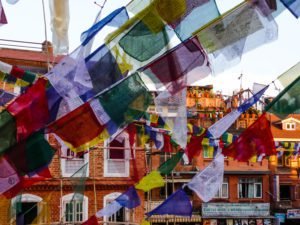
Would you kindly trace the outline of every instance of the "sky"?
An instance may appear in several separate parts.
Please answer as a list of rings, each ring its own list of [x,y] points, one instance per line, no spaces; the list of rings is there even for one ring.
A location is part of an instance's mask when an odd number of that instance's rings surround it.
[[[268,84],[274,80],[280,75],[300,61],[300,21],[295,18],[287,9],[279,15],[275,17],[278,27],[278,39],[271,43],[265,44],[243,55],[239,64],[216,76],[211,76],[195,83],[199,85],[213,84],[216,91],[220,91],[224,94],[230,95],[234,90],[238,90],[241,84],[244,89],[251,88],[254,82],[264,84]],[[49,0],[20,0],[17,4],[13,5],[8,4],[5,0],[1,0],[9,23],[0,27],[0,39],[18,40],[41,43],[46,39],[43,15],[43,1],[45,6],[47,39],[51,41],[52,35],[50,28],[49,9]],[[69,39],[69,46],[70,52],[80,45],[80,34],[92,25],[100,9],[100,7],[94,3],[95,0],[69,0],[70,10]],[[115,9],[127,4],[130,0],[107,0],[101,16],[103,18]],[[237,5],[242,0],[216,0],[221,13]],[[269,95],[274,95],[279,92],[275,91],[272,84],[269,90]],[[102,5],[105,0],[97,0],[97,4]],[[237,78],[243,73],[242,82]],[[278,1],[279,7],[284,7]]]

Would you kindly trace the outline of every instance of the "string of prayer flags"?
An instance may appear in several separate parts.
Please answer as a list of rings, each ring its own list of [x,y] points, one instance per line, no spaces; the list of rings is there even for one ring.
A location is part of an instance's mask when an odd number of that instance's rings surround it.
[[[142,178],[135,186],[136,189],[142,190],[145,192],[147,192],[155,188],[162,187],[165,185],[165,182],[163,178],[160,174],[160,172],[154,170],[147,175]]]
[[[270,86],[265,86],[265,87],[251,97],[244,101],[242,105],[241,105],[235,110],[233,110],[224,117],[223,118],[219,120],[208,128],[208,135],[210,135],[214,137],[215,138],[219,138],[225,131],[229,129],[229,128],[237,119],[241,114],[247,110],[259,100],[264,93],[268,88]]]
[[[7,22],[7,21],[4,9],[2,5],[2,4],[1,0],[0,1],[0,26],[8,23]]]
[[[184,1],[176,1],[177,4],[183,4],[180,2],[185,2],[185,11],[183,15],[179,18],[171,23],[171,25],[174,29],[178,37],[183,41],[187,39],[192,36],[192,35],[196,30],[200,29],[210,22],[214,20],[220,16],[220,14],[216,2],[213,0],[186,0]]]
[[[56,0],[51,0],[49,1],[50,13],[51,23],[52,37],[52,41],[54,49],[54,54],[67,54],[69,49],[68,31],[69,23],[69,0],[62,1]]]
[[[48,102],[46,94],[46,89],[47,81],[41,77],[37,82],[25,91],[25,93],[16,98],[12,103],[8,105],[7,110],[10,114],[14,117],[17,129],[16,137],[18,142],[19,141],[23,140],[30,136],[33,132],[37,131],[42,128],[48,123],[49,119]]]
[[[276,150],[272,134],[270,128],[270,124],[266,117],[266,113],[264,113],[250,126],[244,131],[240,135],[236,140],[234,140],[232,144],[222,150],[222,153],[226,156],[231,157],[239,161],[248,161],[252,156],[264,154],[268,156],[276,154]]]
[[[11,84],[15,86],[22,87],[26,87],[30,85],[31,84],[20,79],[18,79],[15,77],[1,71],[0,72],[0,81],[2,81],[6,83],[7,84]]]
[[[176,166],[178,162],[179,162],[182,157],[182,155],[185,153],[182,151],[180,151],[178,152],[169,159],[159,166],[161,167],[158,168],[158,172],[159,171],[161,175],[169,175]]]
[[[272,100],[272,102],[267,105],[265,109],[267,111],[270,113],[273,113],[282,119],[284,118],[290,114],[299,114],[300,112],[300,76],[298,76],[298,78],[291,83]]]
[[[161,204],[157,207],[151,211],[145,214],[149,217],[153,215],[174,215],[187,216],[191,217],[192,215],[192,207],[191,202],[189,198],[183,189],[179,189],[171,195]]]
[[[297,18],[299,18],[300,16],[300,2],[296,0],[280,0],[289,11]]]
[[[117,64],[109,49],[104,45],[103,45],[96,49],[93,53],[89,55],[90,47],[95,36],[102,29],[104,25],[113,26],[118,26],[122,24],[127,20],[124,16],[125,9],[122,8],[115,11],[119,15],[110,15],[97,23],[88,30],[82,34],[82,45],[80,46],[70,54],[66,56],[46,75],[52,85],[57,93],[65,102],[62,107],[66,105],[69,109],[60,114],[62,116],[79,106],[92,97],[110,86],[122,78],[121,73]]]
[[[238,63],[243,52],[245,52],[255,48],[264,43],[272,41],[276,39],[278,30],[277,25],[271,14],[267,16],[262,15],[259,11],[259,8],[255,7],[249,2],[244,2],[239,5],[212,23],[212,24],[197,32],[197,36],[200,42],[208,54],[209,60],[212,63],[214,75],[225,70],[225,69]]]
[[[13,66],[4,62],[0,61],[0,71],[5,74],[9,74],[10,75],[21,80],[22,80],[27,83],[34,83],[34,81],[36,81],[38,77],[37,74],[35,74],[29,71],[26,71],[16,66]]]
[[[224,168],[224,157],[222,154],[218,154],[214,160],[203,170],[196,174],[192,179],[187,185],[190,189],[194,191],[198,196],[200,198],[205,202],[207,202],[211,200],[217,193],[219,189],[223,182]]]
[[[158,90],[163,87],[164,87],[173,95],[183,89],[187,85],[204,78],[209,75],[211,71],[208,62],[208,60],[201,46],[196,38],[192,38],[180,44],[152,62],[143,68],[142,71],[141,77],[146,83],[148,79],[154,84],[156,89]]]

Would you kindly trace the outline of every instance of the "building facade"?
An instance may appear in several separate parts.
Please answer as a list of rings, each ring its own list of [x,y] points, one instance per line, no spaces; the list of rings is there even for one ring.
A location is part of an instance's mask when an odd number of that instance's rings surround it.
[[[118,197],[137,181],[132,178],[136,175],[134,171],[133,164],[135,163],[139,177],[143,177],[146,173],[145,168],[145,151],[143,147],[136,144],[133,150],[135,160],[133,160],[129,146],[128,134],[125,132],[119,136],[118,141],[114,141],[110,143],[100,143],[83,153],[75,153],[62,144],[51,134],[46,136],[50,144],[55,150],[55,154],[49,166],[51,177],[37,183],[23,190],[11,199],[8,199],[3,196],[0,197],[0,224],[16,224],[20,225],[27,224],[80,224]],[[8,49],[4,48],[0,49],[0,60],[6,63],[17,66],[22,69],[43,75],[60,60],[64,56],[53,56],[50,42],[43,43],[41,51],[36,51],[17,49]],[[109,217],[103,217],[99,219],[99,223],[110,222],[114,224],[122,223],[131,224],[140,224],[144,216],[144,196],[142,192],[138,192],[141,201],[141,205],[133,210],[121,209],[116,213]],[[14,92],[14,85],[4,87],[8,91]],[[18,90],[14,93],[19,94]]]

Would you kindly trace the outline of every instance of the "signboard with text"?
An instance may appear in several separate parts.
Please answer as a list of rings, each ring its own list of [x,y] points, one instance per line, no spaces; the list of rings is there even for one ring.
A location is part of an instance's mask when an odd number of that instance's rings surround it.
[[[207,217],[223,216],[232,217],[248,217],[252,216],[259,217],[265,217],[270,215],[270,204],[268,203],[250,203],[252,204],[246,203],[203,203],[202,206],[202,216]]]
[[[288,209],[287,212],[287,218],[290,219],[300,219],[300,209]]]

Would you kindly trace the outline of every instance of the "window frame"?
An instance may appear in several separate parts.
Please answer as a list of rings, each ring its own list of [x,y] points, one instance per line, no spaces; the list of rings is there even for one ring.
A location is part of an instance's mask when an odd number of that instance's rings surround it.
[[[295,122],[286,122],[285,125],[285,130],[296,130],[296,126]]]
[[[237,195],[238,199],[262,199],[263,197],[263,181],[262,177],[240,177],[238,181],[238,190]],[[242,184],[248,184],[248,187],[251,183],[253,186],[253,197],[249,197],[249,196],[247,192],[247,197],[241,197],[240,194],[240,189]],[[257,188],[258,184],[260,187],[260,196],[255,196],[255,195],[257,192]],[[249,181],[247,182],[241,182],[241,179],[245,179]],[[250,179],[253,179],[253,182],[249,182]],[[254,181],[258,179],[260,179],[260,181]]]
[[[104,155],[103,153],[104,159],[104,169],[103,176],[106,177],[129,177],[130,175],[130,158],[132,157],[128,157],[129,152],[130,153],[129,136],[126,132],[123,132],[121,138],[124,138],[124,153],[124,159],[109,159],[109,152],[110,148],[109,147],[110,143],[109,141],[105,141],[104,144]],[[115,173],[108,171],[109,170],[108,165],[109,167],[109,160],[117,162],[123,162],[124,160],[125,166],[125,170],[122,174],[121,172]],[[128,150],[125,150],[127,148],[129,148]],[[133,148],[135,148],[134,145]]]
[[[114,192],[109,194],[108,194],[103,197],[103,208],[106,207],[107,204],[113,201],[123,193],[115,192]],[[124,215],[125,221],[120,221],[123,222],[129,222],[130,218],[130,210],[124,207],[123,207],[119,210],[124,210]],[[109,216],[103,216],[103,222],[108,222],[106,223],[113,222],[118,222],[116,221],[110,220],[111,217],[115,215],[114,213],[113,215]]]
[[[215,195],[214,199],[228,199],[229,197],[229,183],[227,178],[225,181],[225,177],[221,186],[218,190],[217,194]],[[223,185],[227,186],[226,187],[226,196],[223,196]]]
[[[72,173],[66,172],[67,161],[73,161],[78,160],[80,159],[76,159],[76,153],[69,150],[69,151],[73,153],[75,155],[71,158],[66,157],[62,157],[60,158],[61,164],[61,172],[63,177],[71,177],[76,171]],[[81,167],[88,163],[87,168],[88,166],[86,173],[86,177],[90,176],[89,175],[89,151],[87,151],[83,156],[82,165]],[[63,149],[64,147],[64,151],[68,151],[68,148],[62,146],[61,148]]]
[[[77,211],[76,208],[77,204],[73,204],[73,212],[72,210],[73,217],[73,221],[67,221],[66,220],[66,208],[67,204],[71,203],[71,199],[72,200],[75,193],[69,193],[71,194],[64,195],[61,199],[61,203],[60,218],[63,218],[63,222],[69,224],[67,223],[72,223],[76,224],[77,223],[81,223],[87,220],[88,218],[88,197],[84,195],[83,195],[79,198],[82,198],[82,221],[74,221],[75,220],[77,215]],[[75,203],[79,202],[79,201],[75,199]]]

